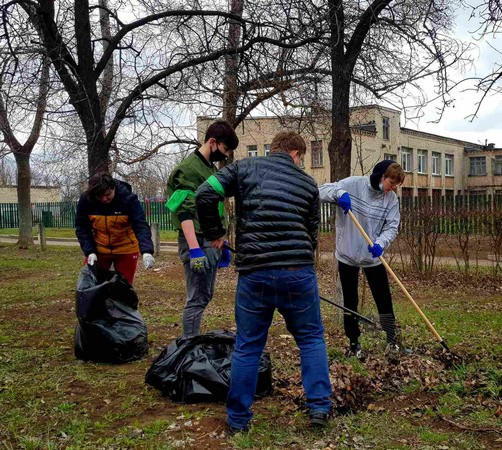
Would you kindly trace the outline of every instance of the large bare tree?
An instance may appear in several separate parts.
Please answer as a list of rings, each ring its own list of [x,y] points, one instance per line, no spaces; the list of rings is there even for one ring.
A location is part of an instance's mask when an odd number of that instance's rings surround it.
[[[4,22],[4,32],[0,38],[0,50],[3,56],[0,66],[0,130],[2,134],[4,144],[15,157],[17,171],[16,180],[17,188],[19,223],[19,239],[18,244],[20,248],[26,248],[33,243],[31,203],[31,181],[30,156],[40,136],[47,104],[47,100],[50,86],[50,61],[44,54],[43,49],[31,42],[38,37],[27,27],[18,11],[10,17],[8,22]]]

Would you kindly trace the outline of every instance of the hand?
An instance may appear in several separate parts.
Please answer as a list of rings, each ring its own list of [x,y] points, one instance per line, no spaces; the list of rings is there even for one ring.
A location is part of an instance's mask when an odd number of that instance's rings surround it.
[[[222,249],[222,248],[225,243],[229,244],[228,243],[223,237],[216,240],[212,241],[211,242],[211,246],[214,248],[218,249]]]
[[[155,261],[154,257],[150,254],[148,253],[144,253],[143,256],[143,264],[145,269],[150,269],[154,267]]]
[[[96,254],[94,253],[92,253],[87,256],[87,264],[91,266],[93,266],[97,260],[98,259]]]
[[[338,200],[338,206],[342,208],[344,212],[344,214],[347,214],[350,209],[351,211],[351,201],[350,196],[346,191]]]
[[[199,248],[189,249],[190,255],[190,267],[193,272],[197,272],[201,273],[205,271],[208,266],[208,260],[202,249]]]
[[[229,267],[231,260],[231,254],[230,250],[226,247],[224,246],[222,249],[222,253],[218,264],[218,268],[224,268]],[[223,243],[228,245],[228,241],[223,241],[225,242]]]
[[[368,250],[372,255],[375,258],[380,257],[383,253],[383,248],[377,243],[376,242],[373,246],[369,245],[368,246]]]

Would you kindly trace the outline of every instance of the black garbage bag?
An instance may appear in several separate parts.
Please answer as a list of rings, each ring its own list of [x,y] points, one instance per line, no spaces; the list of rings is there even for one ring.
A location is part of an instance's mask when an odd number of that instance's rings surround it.
[[[147,372],[145,378],[146,383],[158,389],[173,400],[179,402],[187,403],[225,401],[228,393],[230,380],[231,358],[235,341],[235,334],[228,331],[216,330],[205,334],[187,338],[182,337],[175,340],[161,352]],[[260,360],[256,397],[262,397],[268,395],[272,392],[272,374],[270,357],[268,353],[264,352]]]
[[[137,309],[138,299],[134,289],[120,273],[86,265],[81,271],[77,282],[76,303],[76,310],[78,321],[75,331],[74,340],[75,356],[79,359],[110,363],[122,363],[140,359],[148,352],[147,330],[143,318]]]

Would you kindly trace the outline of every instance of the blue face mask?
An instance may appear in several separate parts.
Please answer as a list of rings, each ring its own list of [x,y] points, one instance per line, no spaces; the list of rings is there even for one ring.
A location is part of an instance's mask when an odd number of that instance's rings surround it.
[[[379,186],[379,190],[382,191],[383,191],[383,184],[384,183],[380,182],[378,188]]]

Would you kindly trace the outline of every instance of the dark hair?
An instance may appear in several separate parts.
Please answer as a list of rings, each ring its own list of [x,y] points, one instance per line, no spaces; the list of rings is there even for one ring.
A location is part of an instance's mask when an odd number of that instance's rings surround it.
[[[214,138],[218,143],[224,143],[229,150],[235,150],[239,144],[239,140],[234,130],[231,125],[227,121],[220,120],[211,124],[208,128],[205,135],[205,142],[207,142],[210,138]]]
[[[88,188],[85,193],[88,199],[92,201],[96,200],[103,195],[110,189],[115,189],[115,182],[110,174],[106,172],[98,172],[89,179]]]
[[[292,151],[297,150],[300,155],[304,155],[306,151],[306,145],[304,139],[296,132],[291,131],[289,132],[281,132],[276,135],[273,139],[271,145],[270,153],[288,153]]]

